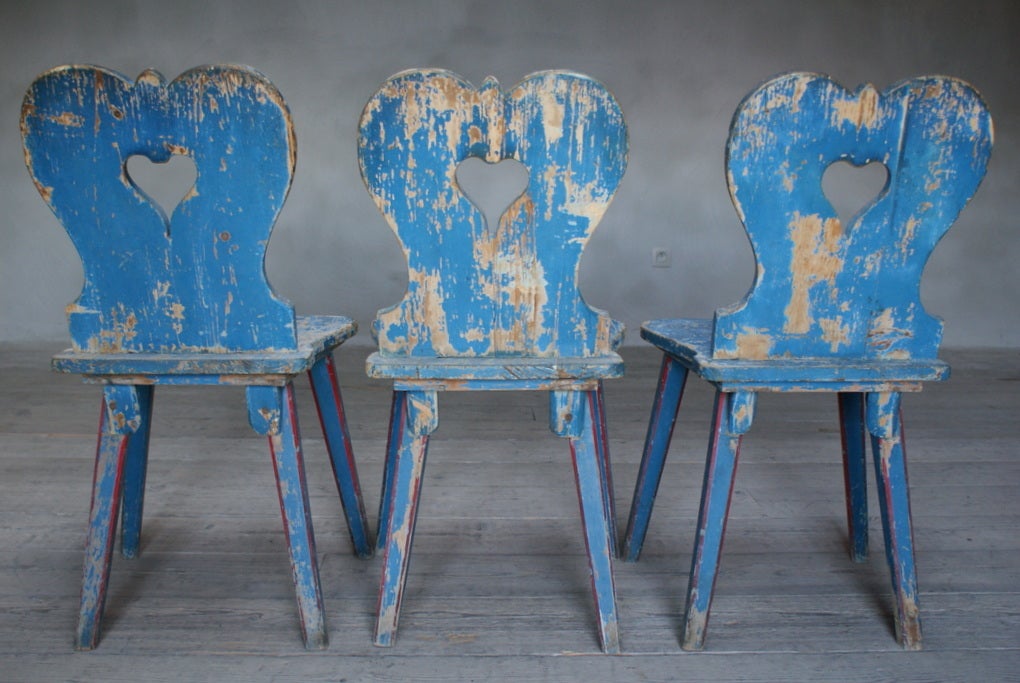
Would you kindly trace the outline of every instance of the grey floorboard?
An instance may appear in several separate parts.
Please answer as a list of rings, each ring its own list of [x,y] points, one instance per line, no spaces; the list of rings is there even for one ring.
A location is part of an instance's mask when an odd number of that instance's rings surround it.
[[[47,371],[51,348],[0,347],[0,494],[0,681],[550,681],[1020,681],[1020,420],[1020,352],[948,351],[954,378],[904,398],[925,642],[923,652],[902,653],[891,636],[891,598],[874,493],[871,508],[872,556],[858,565],[847,558],[838,427],[832,396],[762,396],[756,422],[744,442],[706,652],[682,653],[677,637],[691,551],[712,398],[709,387],[692,380],[684,401],[643,558],[616,566],[624,655],[599,655],[567,444],[548,432],[546,398],[528,393],[452,394],[440,397],[440,427],[431,444],[420,518],[396,647],[381,651],[370,644],[380,560],[353,557],[307,386],[299,386],[299,407],[331,641],[325,653],[302,650],[268,449],[247,427],[242,391],[228,388],[178,388],[157,392],[141,558],[115,559],[102,644],[91,654],[71,651],[99,400],[99,388]],[[628,375],[605,386],[620,528],[630,504],[659,358],[650,348],[627,348]],[[344,396],[370,518],[375,519],[389,404],[389,387],[362,374],[366,349],[354,347],[338,354]]]

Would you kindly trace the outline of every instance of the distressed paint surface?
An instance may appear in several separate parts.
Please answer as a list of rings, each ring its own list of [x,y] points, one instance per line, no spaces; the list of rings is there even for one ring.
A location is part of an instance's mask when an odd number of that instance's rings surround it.
[[[851,557],[857,562],[866,559],[868,520],[864,449],[870,434],[886,549],[896,607],[895,626],[897,639],[906,650],[922,646],[899,392],[920,390],[923,382],[947,379],[950,367],[936,358],[943,323],[924,311],[919,298],[921,274],[931,251],[975,192],[984,175],[992,146],[992,121],[982,101],[969,85],[948,77],[925,77],[904,82],[882,93],[867,85],[852,92],[819,74],[792,73],[765,83],[743,100],[732,122],[726,160],[730,196],[750,238],[757,262],[755,282],[743,302],[717,311],[714,320],[666,319],[644,323],[640,335],[665,352],[663,371],[657,390],[623,546],[625,559],[639,558],[688,370],[713,384],[717,392],[682,634],[684,649],[703,648],[741,440],[753,423],[755,392],[838,392]],[[887,183],[876,199],[843,226],[822,190],[822,175],[831,164],[843,160],[859,166],[878,160],[888,171]]]
[[[138,424],[128,438],[123,477],[121,513],[121,554],[126,558],[136,558],[139,552],[144,502],[144,491],[147,467],[149,440],[154,397],[154,387],[150,385],[138,385],[132,387],[137,397],[139,419]]]
[[[856,562],[865,562],[869,553],[868,532],[868,505],[866,472],[867,438],[868,434],[864,416],[865,395],[860,393],[840,392],[838,396],[844,477],[844,481],[849,543],[851,559]]]
[[[942,321],[926,313],[920,300],[920,275],[936,243],[952,225],[981,182],[989,159],[993,136],[991,119],[978,93],[962,81],[940,76],[911,79],[880,93],[868,85],[851,92],[823,75],[796,72],[765,83],[743,100],[733,120],[726,155],[728,190],[747,231],[757,261],[756,280],[744,302],[716,313],[711,355],[718,359],[838,358],[935,359],[942,332]],[[889,181],[877,197],[844,226],[821,189],[824,170],[838,160],[858,166],[877,161],[886,166]]]
[[[401,303],[379,312],[375,327],[381,356],[594,356],[607,354],[619,340],[622,330],[606,313],[587,306],[577,287],[580,254],[614,195],[627,163],[626,128],[617,102],[601,84],[582,75],[562,72],[536,72],[506,92],[490,77],[479,89],[446,70],[407,71],[390,78],[367,104],[360,123],[359,158],[366,187],[400,241],[408,262],[409,286]],[[456,167],[469,156],[493,163],[510,158],[522,163],[528,173],[528,188],[504,211],[496,226],[488,226],[481,210],[470,202],[456,181]]]
[[[703,648],[731,501],[742,436],[749,425],[739,425],[740,432],[733,432],[734,421],[732,417],[735,406],[746,405],[747,394],[735,394],[716,391],[711,432],[709,441],[689,584],[686,602],[682,646],[685,650],[697,650]]]
[[[615,530],[615,524],[611,516],[612,508],[610,481],[606,468],[608,459],[601,449],[599,432],[600,428],[596,420],[599,400],[597,391],[583,392],[554,392],[551,402],[552,410],[561,412],[558,418],[569,441],[589,564],[589,571],[601,649],[608,654],[620,654],[619,623],[616,604],[613,565],[616,544],[611,540]]]
[[[337,375],[334,358],[331,353],[316,362],[308,373],[312,386],[312,392],[328,451],[334,479],[347,522],[348,529],[355,552],[360,557],[370,557],[374,550],[374,544],[368,531],[366,513],[349,430]]]
[[[645,441],[644,447],[621,552],[621,556],[625,561],[634,562],[639,559],[650,520],[682,398],[689,373],[685,366],[664,353]]]
[[[104,390],[101,411],[88,526],[87,530],[75,648],[79,650],[91,650],[99,643],[102,613],[104,609],[109,581],[117,518],[121,503],[124,469],[131,433],[139,427],[143,405],[133,387],[107,386]]]
[[[74,350],[107,353],[128,352],[235,351],[295,348],[296,336],[293,307],[275,296],[264,276],[265,249],[275,221],[288,193],[295,165],[295,141],[289,112],[277,89],[263,76],[245,67],[199,67],[167,83],[156,71],[146,71],[135,81],[97,66],[68,66],[54,69],[37,78],[24,98],[21,122],[26,162],[39,191],[67,231],[82,260],[85,281],[79,298],[67,308]],[[192,158],[197,172],[196,182],[169,216],[129,178],[126,163],[131,156],[142,155],[154,162],[167,162],[174,153]]]
[[[328,644],[325,614],[305,474],[293,384],[282,387],[255,386],[247,389],[249,419],[256,432],[267,436],[276,476],[278,494],[288,548],[293,581],[296,591],[302,636],[307,649],[324,649]]]
[[[627,142],[622,113],[609,91],[585,75],[562,72],[537,72],[505,92],[490,77],[479,89],[447,71],[415,70],[395,75],[368,101],[360,121],[359,158],[366,187],[400,242],[408,262],[409,287],[400,303],[379,312],[373,329],[380,348],[365,364],[369,376],[394,380],[394,390],[380,507],[378,547],[383,552],[383,572],[378,599],[375,644],[386,647],[394,643],[410,558],[429,437],[438,424],[438,391],[536,390],[550,392],[550,429],[571,443],[601,645],[605,653],[620,651],[612,567],[615,539],[612,482],[601,380],[622,375],[624,363],[615,350],[622,340],[623,326],[582,300],[577,283],[580,254],[615,193],[626,166]],[[528,186],[491,227],[457,184],[457,165],[471,156],[493,163],[514,158],[528,171]]]
[[[342,316],[296,316],[291,306],[274,295],[264,275],[264,256],[271,230],[289,189],[295,162],[294,134],[287,108],[276,89],[261,75],[245,67],[217,66],[194,68],[167,84],[157,72],[146,71],[134,82],[100,67],[68,66],[47,71],[34,82],[25,97],[21,122],[27,164],[38,189],[68,232],[82,260],[86,280],[78,300],[67,309],[73,347],[54,358],[53,367],[103,385],[104,399],[83,579],[77,646],[85,650],[97,646],[118,513],[123,521],[123,555],[134,558],[139,550],[153,397],[156,384],[217,384],[247,386],[249,424],[269,439],[305,645],[311,649],[326,647],[327,637],[294,399],[293,378],[308,372],[356,554],[370,556],[372,548],[331,352],[357,331],[356,323]],[[126,161],[137,154],[162,163],[176,153],[194,159],[196,182],[168,217],[128,176]]]

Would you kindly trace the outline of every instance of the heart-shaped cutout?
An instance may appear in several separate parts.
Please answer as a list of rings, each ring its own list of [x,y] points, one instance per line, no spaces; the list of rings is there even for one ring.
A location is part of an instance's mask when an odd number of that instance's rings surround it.
[[[161,209],[166,217],[170,217],[176,207],[195,184],[197,173],[194,161],[189,157],[178,155],[171,155],[168,161],[161,163],[153,162],[145,155],[133,155],[127,159],[126,171],[129,178],[144,195]]]
[[[512,202],[524,192],[528,183],[528,172],[525,166],[516,160],[505,159],[495,164],[488,163],[479,158],[472,157],[467,159],[458,165],[456,173],[457,184],[470,200],[485,216],[487,226],[498,226],[499,219]]]
[[[847,230],[860,212],[875,202],[887,185],[889,176],[887,168],[881,162],[871,162],[862,166],[856,166],[846,161],[839,161],[830,165],[823,174],[822,185],[824,194],[835,210],[842,226]]]

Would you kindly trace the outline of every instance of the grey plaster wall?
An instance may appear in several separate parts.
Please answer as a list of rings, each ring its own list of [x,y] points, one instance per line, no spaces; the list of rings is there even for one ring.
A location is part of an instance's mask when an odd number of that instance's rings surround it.
[[[1020,81],[1017,77],[1020,4],[1012,1],[722,0],[666,2],[589,0],[585,1],[306,2],[81,0],[73,2],[4,2],[0,12],[0,341],[53,341],[66,338],[63,310],[81,288],[81,269],[69,240],[35,191],[24,168],[17,124],[21,98],[30,81],[44,69],[66,62],[97,63],[133,76],[150,66],[171,77],[194,65],[225,62],[250,64],[267,74],[288,98],[296,123],[299,145],[297,178],[271,244],[267,269],[274,286],[304,313],[345,313],[361,321],[360,343],[371,343],[367,330],[376,310],[397,300],[405,287],[404,263],[396,242],[364,191],[355,159],[355,130],[361,107],[381,81],[396,71],[415,66],[448,67],[478,84],[491,73],[507,87],[534,69],[565,68],[587,73],[606,83],[622,103],[630,129],[630,166],[624,184],[584,257],[582,276],[586,298],[627,322],[633,344],[642,319],[673,316],[709,316],[716,307],[739,299],[750,284],[754,260],[724,188],[722,154],[730,116],[742,96],[762,80],[784,70],[822,71],[851,86],[868,80],[880,88],[917,74],[944,73],[968,79],[984,94],[996,120],[996,147],[987,180],[957,226],[940,244],[928,266],[922,292],[928,309],[947,318],[946,345],[979,347],[1020,346],[1017,218]],[[656,246],[671,250],[670,268],[652,268],[651,253]],[[863,190],[851,179],[848,199]]]

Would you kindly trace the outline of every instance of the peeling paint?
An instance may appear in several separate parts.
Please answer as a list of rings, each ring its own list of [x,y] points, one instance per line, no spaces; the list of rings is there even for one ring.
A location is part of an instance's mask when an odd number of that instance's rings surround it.
[[[530,76],[505,93],[491,76],[478,89],[448,71],[422,70],[399,73],[384,84],[363,110],[358,147],[363,177],[374,202],[400,240],[408,260],[409,285],[403,301],[378,313],[375,327],[382,353],[405,355],[474,356],[494,354],[521,355],[595,355],[607,352],[611,322],[607,315],[587,306],[577,293],[576,264],[564,267],[556,261],[577,257],[610,202],[626,162],[626,140],[619,108],[602,86],[575,74],[547,72]],[[510,204],[495,225],[489,225],[456,183],[456,168],[470,155],[492,163],[511,158],[523,164],[530,174],[527,191]],[[603,130],[587,129],[588,117],[604,117]]]
[[[917,286],[932,250],[978,187],[987,166],[994,135],[992,121],[979,95],[967,83],[942,76],[920,77],[880,92],[868,85],[851,91],[820,74],[787,74],[768,81],[746,98],[734,117],[726,154],[726,176],[732,202],[754,248],[757,273],[751,290],[741,303],[717,310],[711,348],[715,358],[852,357],[893,359],[935,358],[941,338],[942,321],[924,311]],[[822,190],[820,182],[827,168],[840,160],[859,166],[875,161],[885,164],[890,174],[881,194],[857,215],[852,230],[840,224]],[[748,330],[769,330],[769,340],[746,336]]]
[[[729,359],[763,360],[769,357],[774,342],[771,335],[763,331],[745,328],[742,332],[736,335],[735,351],[722,351],[715,355],[720,358]]]
[[[849,326],[842,323],[842,318],[837,317],[835,318],[823,318],[818,321],[819,326],[822,331],[822,338],[830,344],[830,350],[834,353],[838,352],[842,346],[849,344],[849,336],[850,330]]]
[[[115,353],[172,351],[178,349],[252,350],[296,347],[293,309],[274,295],[264,277],[265,246],[293,175],[295,146],[290,115],[276,89],[257,73],[241,67],[199,67],[168,82],[156,71],[146,70],[134,81],[100,67],[68,66],[47,71],[34,82],[23,102],[21,123],[26,161],[38,191],[67,230],[82,260],[86,277],[79,300],[67,310],[75,349]],[[138,192],[124,171],[126,160],[137,154],[162,163],[174,154],[194,159],[197,179],[180,202],[192,202],[207,188],[223,188],[222,174],[230,172],[230,185],[223,198],[208,195],[208,201],[167,215]],[[237,300],[239,280],[251,286],[242,315],[235,304],[230,322],[210,320],[209,300]],[[227,166],[226,159],[238,144],[246,149],[243,163]],[[226,252],[216,249],[217,236],[236,235]],[[125,310],[135,316],[128,325]],[[250,240],[247,250],[237,242]]]
[[[831,286],[842,269],[844,261],[841,256],[843,228],[837,218],[823,219],[815,214],[803,216],[796,212],[789,226],[789,234],[793,247],[790,272],[792,283],[790,300],[784,312],[786,320],[783,332],[795,334],[803,334],[809,331],[813,322],[809,293],[811,288],[824,281]]]
[[[880,114],[879,95],[873,86],[867,85],[860,89],[854,98],[838,99],[833,102],[833,125],[838,126],[847,122],[857,128],[874,128],[878,126],[881,120]]]
[[[58,116],[50,116],[50,120],[59,125],[73,127],[82,127],[85,120],[83,116],[77,115],[71,112],[64,112]]]

